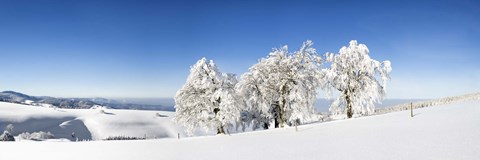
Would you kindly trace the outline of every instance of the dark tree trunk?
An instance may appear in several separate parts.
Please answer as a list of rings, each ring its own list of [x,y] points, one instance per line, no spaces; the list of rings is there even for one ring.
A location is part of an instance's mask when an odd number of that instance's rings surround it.
[[[284,119],[284,115],[285,117],[284,113],[285,115],[284,110],[286,101],[283,97],[282,101],[282,105],[281,103],[279,113],[280,127],[283,128],[284,126],[284,122],[285,124]]]
[[[225,131],[223,126],[221,125],[217,127],[217,134],[225,134]],[[217,113],[221,110],[219,108],[215,108],[214,111],[216,117],[217,115]]]
[[[269,128],[269,125],[267,123],[263,123],[263,127],[265,130]]]
[[[276,118],[274,119],[275,123],[275,128],[279,128],[280,125],[279,118]]]
[[[353,114],[352,107],[352,103],[349,95],[347,94],[349,93],[345,93],[346,95],[347,109],[347,118],[352,118]]]
[[[279,106],[279,113],[280,123],[280,127],[283,129],[285,121],[284,123],[285,109],[286,101],[285,97],[287,93],[285,85],[282,88],[282,92],[281,90],[282,96],[282,101]]]
[[[279,107],[278,102],[277,102],[272,106],[274,106],[273,108],[273,112],[272,110],[273,114],[274,121],[275,125],[274,123],[275,128],[279,128],[280,124],[280,105]]]
[[[217,134],[225,134],[225,130],[224,130],[223,126],[221,126],[217,128]]]

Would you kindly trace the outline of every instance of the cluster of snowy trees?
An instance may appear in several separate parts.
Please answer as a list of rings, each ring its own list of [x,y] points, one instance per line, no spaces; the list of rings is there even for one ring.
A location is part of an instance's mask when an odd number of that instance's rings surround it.
[[[319,89],[325,90],[328,94],[333,89],[338,90],[340,94],[332,104],[330,110],[334,114],[346,114],[349,119],[354,115],[362,115],[374,113],[374,107],[373,103],[381,101],[386,92],[386,82],[389,78],[391,67],[389,61],[379,62],[370,58],[368,48],[352,39],[350,46],[341,48],[338,54],[326,53],[324,57],[317,53],[312,41],[305,41],[298,51],[290,52],[287,46],[276,48],[266,57],[260,60],[238,79],[234,74],[221,73],[213,61],[203,58],[191,67],[190,74],[185,84],[177,93],[175,100],[176,115],[175,121],[186,127],[188,134],[192,134],[197,128],[202,127],[208,130],[216,130],[218,134],[227,133],[229,128],[242,126],[243,130],[248,125],[254,129],[261,128],[268,129],[272,123],[275,128],[295,125],[309,121],[316,115],[314,105]]]
[[[49,139],[53,139],[55,138],[54,134],[50,133],[52,132],[37,131],[39,132],[28,133],[30,132],[25,132],[18,135],[19,139],[22,140],[30,140],[41,141]]]
[[[144,140],[147,138],[143,137],[139,137],[123,136],[109,136],[111,137],[107,137],[107,138],[103,140],[107,141],[120,140]]]

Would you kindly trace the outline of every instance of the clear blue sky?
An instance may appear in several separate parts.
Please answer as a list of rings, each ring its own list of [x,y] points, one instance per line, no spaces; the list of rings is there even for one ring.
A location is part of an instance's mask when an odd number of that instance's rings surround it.
[[[480,2],[471,0],[430,1],[317,1],[174,1],[110,0],[89,1],[85,0],[0,0],[0,63],[2,67],[0,77],[0,90],[14,90],[33,95],[45,95],[63,97],[173,97],[186,80],[190,66],[203,56],[216,61],[221,71],[241,74],[259,59],[266,56],[272,48],[288,44],[291,50],[297,49],[304,40],[313,40],[319,53],[336,52],[354,38],[368,46],[374,59],[392,61],[393,69],[387,98],[433,98],[480,91]]]

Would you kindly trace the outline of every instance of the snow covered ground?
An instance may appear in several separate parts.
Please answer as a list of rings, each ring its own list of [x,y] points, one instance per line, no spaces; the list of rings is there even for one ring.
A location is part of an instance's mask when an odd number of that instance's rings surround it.
[[[53,133],[56,139],[68,139],[72,141],[81,140],[99,140],[114,136],[124,136],[144,138],[154,138],[177,137],[177,130],[171,120],[175,112],[157,111],[121,110],[103,108],[87,109],[67,109],[40,107],[10,103],[0,102],[0,126],[1,132],[9,124],[14,124],[13,135],[17,135],[21,133],[27,132],[31,133],[41,131]],[[71,137],[73,132],[76,137]]]
[[[14,160],[19,159],[67,159],[72,160],[97,159],[102,160],[106,159],[125,160],[138,159],[147,160],[170,159],[284,159],[480,159],[480,99],[466,102],[425,108],[414,110],[415,116],[411,119],[409,111],[405,111],[373,116],[304,125],[298,127],[298,132],[293,128],[284,128],[227,135],[184,138],[168,138],[152,140],[68,142],[35,142],[31,141],[9,142],[0,143],[0,159]],[[142,126],[148,126],[158,124],[160,131],[162,124],[166,124],[152,115],[155,112],[133,111],[120,111],[106,110],[115,115],[102,115],[86,110],[77,113],[66,109],[65,117],[78,117],[88,129],[93,126],[100,130],[122,130],[122,125],[127,127],[132,123]],[[36,114],[31,116],[24,107],[14,114],[4,112],[6,104],[0,103],[0,116],[3,120],[10,119],[25,120],[32,116],[40,117]],[[112,121],[108,116],[122,116],[131,118],[116,122]],[[39,111],[47,115],[52,114],[51,111]],[[105,135],[96,130],[93,135]],[[96,119],[98,123],[89,122]],[[101,123],[108,122],[108,125]]]

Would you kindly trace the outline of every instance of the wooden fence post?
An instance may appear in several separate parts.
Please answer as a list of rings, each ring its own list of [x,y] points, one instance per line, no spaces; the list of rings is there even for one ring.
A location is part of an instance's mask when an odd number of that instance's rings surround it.
[[[410,107],[411,113],[411,117],[413,117],[413,103],[412,101]]]

